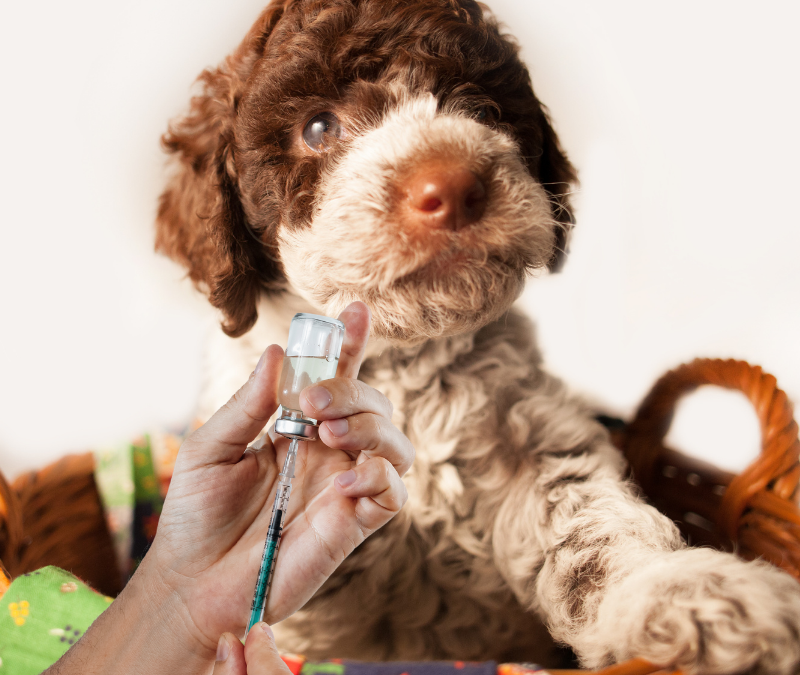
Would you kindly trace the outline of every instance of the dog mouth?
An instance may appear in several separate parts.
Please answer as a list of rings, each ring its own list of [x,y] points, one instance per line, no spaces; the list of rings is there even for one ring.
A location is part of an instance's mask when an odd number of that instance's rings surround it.
[[[467,233],[458,233],[456,237],[432,236],[423,246],[423,252],[418,258],[418,263],[414,268],[397,278],[398,282],[418,277],[438,278],[443,276],[456,275],[472,268],[485,266],[489,263],[511,269],[520,266],[519,256],[509,255],[509,252],[499,248],[487,247],[476,231]]]
[[[493,270],[495,274],[499,271],[515,276],[525,273],[525,265],[521,264],[519,260],[511,260],[505,255],[499,252],[477,251],[452,248],[432,257],[432,259],[405,275],[398,277],[392,284],[393,288],[416,286],[421,287],[433,285],[438,286],[456,284],[462,279],[469,280],[473,278],[475,270]]]
[[[362,298],[370,307],[373,313],[373,334],[399,345],[412,345],[426,339],[435,339],[475,329],[495,319],[508,309],[523,287],[527,269],[520,260],[510,261],[507,256],[495,252],[449,249],[426,264],[403,276],[396,278],[388,287],[367,289],[363,287],[351,291],[353,296]]]

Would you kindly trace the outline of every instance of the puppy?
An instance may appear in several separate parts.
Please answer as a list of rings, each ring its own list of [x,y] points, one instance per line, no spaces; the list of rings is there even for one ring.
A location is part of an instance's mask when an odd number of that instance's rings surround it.
[[[800,665],[800,585],[767,564],[742,562],[728,554],[686,548],[672,522],[641,502],[623,478],[625,463],[583,405],[542,369],[529,322],[510,308],[530,271],[556,265],[571,221],[568,195],[575,176],[510,38],[503,35],[485,7],[471,0],[277,0],[267,7],[237,50],[217,69],[204,71],[188,114],[172,124],[163,142],[175,159],[175,172],[159,204],[156,247],[183,264],[223,317],[223,331],[209,349],[208,380],[202,399],[206,413],[221,405],[253,367],[265,343],[285,343],[289,320],[297,310],[335,315],[354,298],[368,303],[374,316],[371,349],[360,376],[392,400],[397,423],[417,447],[416,464],[406,477],[410,500],[400,515],[356,550],[305,609],[280,627],[280,646],[314,656],[372,659],[507,659],[548,661],[550,644],[541,626],[593,668],[637,655],[695,673],[796,673]]]

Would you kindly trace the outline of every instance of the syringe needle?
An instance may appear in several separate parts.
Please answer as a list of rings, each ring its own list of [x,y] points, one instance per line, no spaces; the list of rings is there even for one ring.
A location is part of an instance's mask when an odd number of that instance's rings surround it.
[[[291,483],[293,479],[298,439],[292,439],[278,482],[276,495],[255,590],[248,630],[254,625],[263,619],[267,598],[269,591],[282,533],[282,529],[291,490]]]

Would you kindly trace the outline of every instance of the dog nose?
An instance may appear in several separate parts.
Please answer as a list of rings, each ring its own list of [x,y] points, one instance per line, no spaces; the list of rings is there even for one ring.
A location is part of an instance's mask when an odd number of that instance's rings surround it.
[[[413,219],[426,228],[459,230],[472,224],[479,220],[484,212],[486,204],[486,190],[482,181],[471,171],[463,167],[446,165],[422,167],[406,182],[405,191]]]

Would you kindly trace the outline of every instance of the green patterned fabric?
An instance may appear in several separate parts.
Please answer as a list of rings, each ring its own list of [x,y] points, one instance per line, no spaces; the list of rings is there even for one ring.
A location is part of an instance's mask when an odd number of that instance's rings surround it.
[[[74,644],[93,622],[112,602],[112,598],[100,594],[69,573],[51,566],[21,576],[15,579],[0,599],[0,675],[37,675],[54,663]]]

